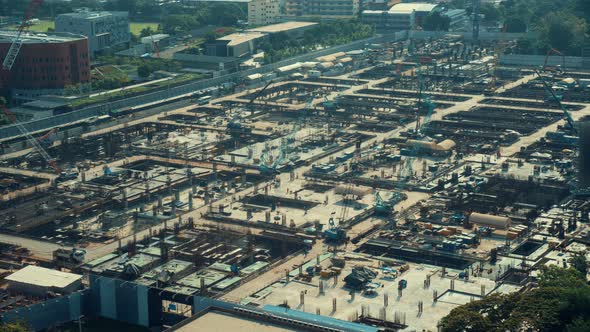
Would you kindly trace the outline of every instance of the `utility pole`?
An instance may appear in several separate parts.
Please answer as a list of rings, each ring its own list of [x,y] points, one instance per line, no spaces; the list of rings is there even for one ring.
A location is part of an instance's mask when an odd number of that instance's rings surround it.
[[[480,12],[481,0],[473,0],[473,32],[472,34],[473,42],[476,43],[479,41],[480,23]]]

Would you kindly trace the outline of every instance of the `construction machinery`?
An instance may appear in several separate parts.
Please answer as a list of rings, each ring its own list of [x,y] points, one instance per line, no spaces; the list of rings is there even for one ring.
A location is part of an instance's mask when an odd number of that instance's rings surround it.
[[[335,222],[333,217],[330,217],[329,221],[329,225],[328,229],[324,231],[324,237],[326,241],[334,243],[341,243],[346,241],[347,235],[346,230],[345,230],[338,226],[336,226]]]
[[[252,114],[254,113],[254,109],[253,105],[256,100],[264,93],[273,82],[273,80],[269,80],[266,85],[253,96],[249,101],[245,108],[248,111]]]
[[[45,161],[53,170],[57,175],[61,174],[61,170],[54,159],[49,156],[49,155],[41,145],[39,141],[31,135],[29,131],[19,122],[15,115],[11,112],[3,105],[1,107],[3,112],[8,119],[14,124],[21,133],[33,147],[41,156]]]
[[[286,150],[285,145],[281,144],[280,150],[277,156],[274,159],[269,153],[270,149],[265,149],[262,154],[260,158],[260,162],[259,169],[261,173],[265,174],[274,173],[274,174],[278,173],[278,168],[284,161],[286,157]]]
[[[416,126],[415,133],[416,140],[422,140],[426,139],[425,130],[430,122],[435,109],[435,105],[429,96],[425,96],[423,92],[423,84],[422,77],[420,73],[420,69],[418,69],[418,79],[420,87],[417,104],[416,119]],[[414,156],[418,155],[420,147],[415,144],[400,152],[405,156],[398,178],[397,188],[393,195],[390,199],[388,203],[394,205],[401,201],[406,199],[407,195],[402,192],[406,185],[407,181],[414,176],[413,164],[414,160]],[[421,119],[421,113],[425,109],[426,113],[425,118]]]
[[[11,70],[14,64],[22,46],[23,42],[23,34],[26,34],[28,32],[30,25],[30,21],[36,11],[42,4],[44,0],[31,0],[24,17],[16,32],[16,36],[15,36],[4,60],[2,66],[4,70],[9,71]]]
[[[576,134],[577,132],[577,127],[573,119],[570,114],[567,110],[563,105],[561,101],[562,97],[558,96],[553,89],[550,84],[548,84],[545,78],[541,74],[537,69],[535,72],[538,76],[547,91],[550,95],[550,96],[563,112],[567,122],[568,127],[566,128]]]
[[[559,55],[561,58],[562,62],[561,67],[559,65],[554,68],[552,68],[552,71],[554,71],[558,73],[563,74],[565,70],[565,56],[559,51],[553,48],[549,49],[544,60],[544,63],[542,69],[544,71],[548,70],[547,66],[548,62],[550,56],[555,55]]]
[[[160,52],[159,47],[157,43],[158,42],[154,40],[153,35],[153,34],[149,37],[151,37],[152,44],[154,51],[156,51],[157,58],[160,58]]]
[[[390,215],[393,209],[393,206],[390,201],[387,201],[382,198],[379,192],[376,192],[375,197],[375,203],[374,207],[375,209],[375,213],[378,215]]]

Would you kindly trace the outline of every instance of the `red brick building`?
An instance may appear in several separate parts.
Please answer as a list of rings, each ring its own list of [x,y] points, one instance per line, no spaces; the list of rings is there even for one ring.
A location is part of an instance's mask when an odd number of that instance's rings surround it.
[[[0,89],[9,91],[15,97],[21,96],[23,100],[32,99],[39,95],[50,94],[60,94],[65,87],[90,82],[90,60],[87,37],[66,33],[36,34],[28,33],[23,38],[24,42],[11,71],[3,70],[0,66]],[[0,60],[4,60],[15,35],[15,31],[0,31]]]

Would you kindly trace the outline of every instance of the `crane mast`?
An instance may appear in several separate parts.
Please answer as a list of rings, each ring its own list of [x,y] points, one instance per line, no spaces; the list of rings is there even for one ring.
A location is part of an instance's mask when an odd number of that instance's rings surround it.
[[[18,27],[16,35],[12,42],[12,43],[4,60],[2,66],[4,70],[9,71],[11,70],[14,64],[22,46],[23,42],[22,37],[23,33],[26,33],[29,29],[29,21],[32,17],[37,9],[43,2],[43,0],[31,0],[31,1],[24,17],[19,27]]]

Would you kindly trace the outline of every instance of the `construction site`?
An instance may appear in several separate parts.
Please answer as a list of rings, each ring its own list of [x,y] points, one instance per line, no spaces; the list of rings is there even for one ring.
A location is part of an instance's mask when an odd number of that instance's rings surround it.
[[[235,93],[185,98],[180,106],[145,117],[129,113],[81,122],[40,132],[30,132],[22,125],[22,135],[3,140],[0,161],[0,241],[6,243],[0,263],[5,276],[11,271],[32,264],[83,275],[84,288],[99,288],[99,315],[139,325],[183,330],[221,313],[215,311],[193,319],[199,305],[213,300],[224,315],[279,324],[279,316],[291,315],[287,326],[313,320],[319,332],[318,314],[333,331],[436,331],[440,320],[457,306],[495,294],[525,290],[541,265],[565,264],[572,253],[586,251],[590,242],[588,229],[590,166],[583,152],[590,149],[586,119],[590,114],[590,72],[561,66],[521,67],[502,65],[498,59],[513,43],[475,42],[452,36],[437,39],[419,39],[372,45],[372,49],[336,54],[286,68]],[[1,295],[0,315],[47,297],[10,292],[10,287]],[[347,57],[351,64],[325,74],[313,68]],[[274,313],[261,317],[257,309]],[[143,295],[147,304],[138,310]]]

